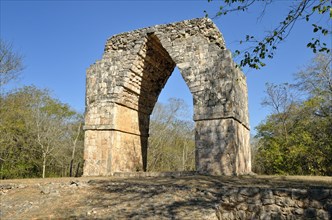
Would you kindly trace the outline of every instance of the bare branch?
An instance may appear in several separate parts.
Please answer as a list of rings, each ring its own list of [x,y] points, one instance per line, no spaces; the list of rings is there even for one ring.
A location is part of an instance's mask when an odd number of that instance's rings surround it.
[[[17,78],[22,70],[23,70],[23,56],[15,52],[14,52],[12,44],[8,43],[1,39],[0,40],[0,87]]]

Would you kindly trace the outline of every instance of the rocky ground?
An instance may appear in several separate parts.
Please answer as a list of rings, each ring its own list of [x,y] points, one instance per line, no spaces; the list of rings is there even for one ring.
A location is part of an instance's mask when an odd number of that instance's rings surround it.
[[[0,194],[1,198],[0,211],[0,219],[7,219],[111,219],[217,219],[216,210],[221,198],[220,188],[227,186],[287,187],[301,188],[320,187],[332,188],[332,177],[289,177],[267,176],[221,177],[194,175],[152,175],[147,174],[141,175],[120,175],[112,177],[98,177],[31,179],[4,180],[0,181]]]

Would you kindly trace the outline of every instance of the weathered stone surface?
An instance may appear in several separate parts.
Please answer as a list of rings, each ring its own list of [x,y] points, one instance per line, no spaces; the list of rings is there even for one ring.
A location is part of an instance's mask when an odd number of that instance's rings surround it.
[[[251,187],[243,188],[238,192],[240,196],[236,196],[236,191],[224,187],[221,202],[217,210],[217,216],[228,216],[228,219],[331,219],[332,215],[328,207],[332,201],[332,196],[328,193],[332,191],[330,187],[326,188],[301,189],[281,188],[263,188]],[[294,192],[300,192],[301,196],[297,197],[292,196]],[[311,201],[306,206],[300,205],[305,203],[306,200]],[[242,218],[238,217],[240,215],[245,215],[246,217]],[[238,216],[236,217],[229,218],[229,216]]]
[[[196,142],[196,167],[199,172],[207,172],[214,175],[229,175],[246,174],[251,169],[250,150],[247,146],[249,146],[249,134],[247,128],[233,119],[217,119],[215,120],[204,120],[196,121],[196,134],[195,138]]]
[[[249,127],[246,80],[242,72],[237,68],[231,57],[231,52],[226,49],[222,35],[210,19],[204,18],[183,21],[171,24],[154,26],[116,35],[107,40],[103,57],[87,70],[86,93],[85,136],[85,155],[84,176],[111,175],[115,172],[146,170],[147,145],[150,115],[161,91],[177,65],[193,96],[194,112],[193,118],[196,123],[196,168],[198,172],[216,175],[232,175],[247,174],[251,172],[250,150],[249,143]]]

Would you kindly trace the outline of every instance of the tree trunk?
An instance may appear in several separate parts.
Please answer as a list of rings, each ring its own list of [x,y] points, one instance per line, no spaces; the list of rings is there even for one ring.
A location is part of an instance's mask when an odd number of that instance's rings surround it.
[[[46,154],[43,154],[43,161],[42,174],[42,178],[45,178],[46,166]]]
[[[81,129],[82,123],[80,123],[78,127],[77,134],[77,135],[73,143],[73,147],[71,160],[70,165],[70,177],[72,177],[73,163],[75,156],[76,147],[77,141],[79,137]]]
[[[182,171],[185,171],[185,145],[182,150]]]
[[[80,162],[78,162],[76,172],[75,177],[78,177],[79,170],[80,164]]]
[[[70,168],[69,173],[70,171],[69,176],[72,177],[73,163],[73,159],[71,159],[70,164]]]

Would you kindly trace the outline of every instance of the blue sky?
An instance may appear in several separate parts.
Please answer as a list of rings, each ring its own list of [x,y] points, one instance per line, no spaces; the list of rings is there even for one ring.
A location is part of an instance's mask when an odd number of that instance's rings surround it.
[[[9,84],[6,89],[34,84],[39,87],[50,89],[55,97],[79,111],[84,113],[85,79],[85,69],[101,57],[106,39],[116,34],[144,27],[190,19],[204,16],[203,10],[207,10],[212,15],[218,8],[218,2],[208,3],[204,0],[162,1],[58,1],[31,1],[1,0],[0,7],[0,36],[7,41],[12,42],[16,50],[21,52],[25,56],[24,61],[25,68],[19,81]],[[263,98],[266,82],[274,83],[291,82],[293,79],[292,75],[309,62],[314,55],[305,45],[309,42],[312,36],[312,29],[309,23],[300,20],[294,28],[291,34],[286,41],[280,45],[274,59],[267,61],[267,66],[259,71],[255,70],[243,69],[247,79],[249,94],[249,102],[250,122],[253,134],[255,128],[266,116],[270,112],[260,105]],[[247,34],[261,36],[276,25],[286,14],[291,1],[276,1],[269,8],[262,19],[258,19],[261,6],[254,7],[247,13],[235,13],[213,20],[225,38],[227,47],[232,51],[240,48],[238,42]],[[173,97],[183,98],[192,109],[192,97],[179,72],[175,71],[159,97],[159,101],[166,102],[168,98]]]

